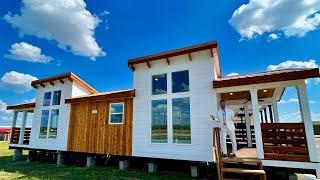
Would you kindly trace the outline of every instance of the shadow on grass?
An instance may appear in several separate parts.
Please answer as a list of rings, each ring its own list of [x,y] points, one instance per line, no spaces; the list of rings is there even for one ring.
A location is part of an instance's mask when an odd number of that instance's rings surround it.
[[[0,174],[1,178],[4,177],[4,179],[162,179],[166,180],[175,179],[190,179],[190,177],[184,174],[180,174],[167,172],[152,174],[146,172],[133,170],[122,171],[114,167],[98,166],[93,168],[89,168],[73,166],[58,166],[44,162],[29,162],[23,161],[11,162],[12,156],[0,156]]]

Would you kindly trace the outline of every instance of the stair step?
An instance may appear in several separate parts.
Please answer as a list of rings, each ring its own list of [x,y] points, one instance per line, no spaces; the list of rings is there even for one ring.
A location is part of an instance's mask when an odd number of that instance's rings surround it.
[[[225,173],[227,172],[231,173],[246,174],[253,174],[262,175],[266,174],[264,170],[255,170],[249,169],[233,168],[221,168],[221,171]]]
[[[224,163],[236,163],[251,164],[261,164],[262,162],[261,160],[253,158],[224,158],[220,160]]]

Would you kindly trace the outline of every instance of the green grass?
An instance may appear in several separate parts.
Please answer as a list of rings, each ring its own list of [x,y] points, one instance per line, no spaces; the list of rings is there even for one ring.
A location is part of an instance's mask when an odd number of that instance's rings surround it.
[[[148,172],[134,170],[122,171],[114,167],[106,167],[98,166],[94,168],[90,168],[73,166],[56,166],[56,165],[43,162],[25,162],[27,161],[13,162],[11,161],[12,157],[12,152],[8,149],[8,145],[4,142],[0,142],[0,179],[91,179],[144,179],[162,179],[166,180],[177,179],[191,179],[188,175],[184,174],[180,174],[171,172],[163,172],[154,174],[146,173]]]

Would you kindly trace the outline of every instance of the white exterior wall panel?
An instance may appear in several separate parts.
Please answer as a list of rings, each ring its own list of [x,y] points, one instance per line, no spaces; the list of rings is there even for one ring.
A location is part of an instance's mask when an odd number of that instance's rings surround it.
[[[38,88],[36,91],[36,105],[34,110],[34,114],[33,118],[31,135],[30,144],[29,143],[30,148],[42,149],[57,150],[67,150],[68,128],[68,124],[70,112],[70,104],[64,104],[64,99],[71,97],[72,87],[72,83],[68,81],[65,81],[64,84],[58,83],[60,82],[55,82],[54,86],[46,83],[44,88],[40,86]],[[56,139],[49,139],[51,138],[45,139],[39,138],[40,127],[42,110],[48,109],[48,106],[44,108],[43,104],[44,92],[50,92],[61,90],[61,98],[60,105],[54,107],[59,109],[59,115],[57,136]],[[50,118],[49,121],[50,124]]]
[[[47,83],[43,89],[40,85],[36,91],[36,104],[33,117],[32,126],[31,137],[29,145],[30,148],[56,150],[66,151],[67,149],[68,134],[69,126],[70,111],[71,107],[70,104],[65,104],[65,99],[72,97],[83,96],[91,93],[77,83],[65,80],[63,84],[58,81],[55,81],[53,86]],[[58,126],[57,135],[56,139],[49,139],[39,138],[40,127],[42,110],[49,109],[49,106],[44,107],[43,104],[44,92],[50,92],[57,91],[61,89],[61,94],[60,105],[56,106],[51,106],[50,109],[59,109]],[[50,117],[49,119],[48,125],[50,122]]]
[[[135,66],[134,77],[134,88],[136,91],[136,95],[134,99],[133,134],[133,156],[172,159],[200,161],[213,161],[213,145],[212,122],[208,116],[214,112],[215,112],[217,103],[215,93],[212,87],[212,82],[214,79],[214,62],[209,51],[200,51],[202,52],[192,53],[192,61],[190,61],[188,55],[183,55],[170,58],[170,65],[167,64],[165,60],[155,61],[151,62],[151,68],[149,68],[144,64],[139,64]],[[157,97],[161,98],[162,95],[153,96],[151,95],[152,89],[152,75],[167,73],[168,87],[168,92],[171,87],[170,73],[183,70],[189,70],[189,93],[181,93],[180,97],[185,97],[187,94],[190,98],[190,112],[191,134],[191,144],[174,144],[172,140],[167,143],[151,143],[151,102],[152,98]],[[168,103],[168,123],[173,121],[169,121],[171,114],[170,109],[171,103]],[[172,129],[168,129],[168,137],[172,139]],[[167,127],[173,127],[170,123]],[[171,92],[167,96],[171,97]]]

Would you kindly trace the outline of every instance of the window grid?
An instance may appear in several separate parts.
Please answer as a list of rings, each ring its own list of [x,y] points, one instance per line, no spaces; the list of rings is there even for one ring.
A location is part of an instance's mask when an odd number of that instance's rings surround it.
[[[118,124],[124,124],[124,102],[121,102],[117,103],[110,103],[109,106],[109,124],[115,125]],[[117,104],[121,104],[122,106],[122,112],[113,112],[112,114],[111,109],[112,105],[116,105]],[[120,114],[122,115],[121,122],[110,122],[112,121],[111,119],[112,115],[118,115],[116,114]]]
[[[167,100],[167,141],[163,143],[165,143],[179,145],[189,145],[192,143],[191,130],[191,116],[190,119],[190,142],[186,143],[175,143],[173,139],[173,119],[172,115],[173,111],[173,99],[182,98],[189,98],[190,101],[190,91],[191,91],[190,84],[190,70],[180,69],[182,70],[163,72],[165,73],[152,74],[151,77],[151,105],[150,103],[151,111],[151,117],[150,117],[152,120],[152,101],[155,100],[160,100],[164,99]],[[182,72],[187,70],[188,74],[189,87],[188,91],[180,92],[173,93],[173,89],[172,74],[178,72]],[[167,80],[167,93],[154,95],[152,93],[152,78],[154,75],[158,75],[159,74],[166,74]],[[151,126],[150,132],[151,142],[152,144],[156,144],[158,142],[152,142],[152,128]],[[189,104],[189,109],[191,108],[190,103],[191,105],[191,101]]]

